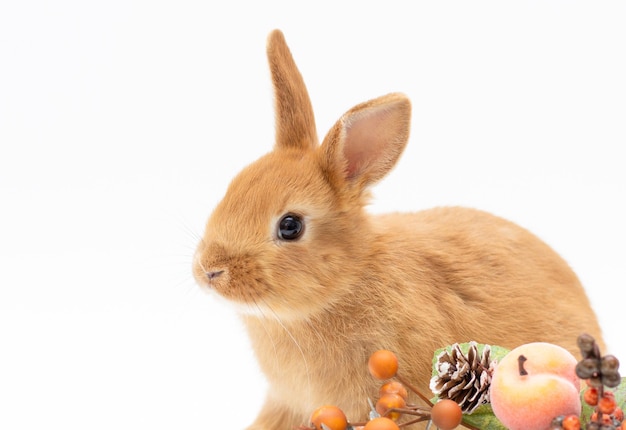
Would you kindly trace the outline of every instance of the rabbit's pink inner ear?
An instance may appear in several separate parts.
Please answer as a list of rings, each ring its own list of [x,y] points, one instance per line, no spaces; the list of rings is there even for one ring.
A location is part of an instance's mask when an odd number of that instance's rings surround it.
[[[408,139],[410,124],[410,104],[406,97],[398,95],[388,95],[356,107],[347,113],[343,118],[344,129],[343,136],[342,150],[346,163],[346,179],[362,181],[366,184],[376,182],[386,175],[394,166],[404,149]]]

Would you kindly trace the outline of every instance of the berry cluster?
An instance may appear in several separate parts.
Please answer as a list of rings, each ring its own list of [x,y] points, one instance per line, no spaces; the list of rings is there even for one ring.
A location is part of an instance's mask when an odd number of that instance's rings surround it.
[[[398,373],[398,359],[393,352],[386,350],[378,350],[369,357],[368,364],[369,372],[374,378],[383,382],[379,390],[379,396],[375,405],[370,401],[371,408],[369,420],[363,423],[349,423],[341,409],[335,406],[324,406],[315,410],[311,416],[310,427],[302,427],[298,430],[396,430],[423,421],[429,421],[441,430],[451,430],[460,425],[464,425],[468,428],[475,429],[462,423],[462,411],[460,406],[454,401],[447,399],[441,400],[434,404],[425,396]],[[412,404],[408,402],[409,389],[425,402],[426,406]],[[401,422],[401,417],[408,417]]]
[[[619,360],[612,355],[601,356],[598,345],[593,337],[587,334],[582,334],[578,339],[578,343],[583,359],[577,363],[576,373],[579,378],[586,381],[587,387],[583,394],[583,399],[586,404],[594,408],[593,412],[586,426],[586,430],[626,430],[626,423],[622,409],[618,406],[613,392],[608,389],[618,387],[622,381],[619,372]],[[557,417],[553,422],[553,429],[578,430],[582,427],[579,417],[575,416]]]
[[[462,408],[456,401],[440,397],[434,404],[398,372],[398,359],[393,352],[386,350],[375,351],[369,358],[368,369],[372,377],[381,382],[377,399],[375,403],[369,398],[370,409],[368,421],[350,423],[341,409],[335,406],[323,406],[314,411],[309,420],[309,426],[302,426],[297,430],[398,430],[420,422],[429,422],[428,429],[432,425],[441,430],[451,430],[461,426],[474,430],[481,428],[504,428],[501,423],[493,422],[497,418],[489,408],[478,414],[476,418],[464,415]],[[601,356],[598,346],[593,337],[583,333],[577,340],[583,358],[575,366],[576,375],[587,385],[582,392],[583,409],[581,415],[558,416],[552,422],[549,430],[626,430],[626,420],[622,409],[626,387],[619,374],[619,361],[612,355]],[[414,393],[421,401],[422,405],[410,403],[409,393]]]

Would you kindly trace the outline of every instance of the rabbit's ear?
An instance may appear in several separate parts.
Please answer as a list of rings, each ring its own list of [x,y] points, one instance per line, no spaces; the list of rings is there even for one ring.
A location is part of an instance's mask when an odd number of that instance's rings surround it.
[[[363,188],[381,179],[393,168],[405,147],[409,137],[411,108],[410,102],[404,94],[393,93],[356,106],[344,114],[327,134],[321,148],[321,163],[328,176],[340,185],[346,183],[355,185],[359,188]]]
[[[271,72],[274,91],[275,103],[276,138],[276,148],[308,149],[317,146],[318,142],[313,111],[309,96],[302,77],[295,63],[281,31],[276,29],[268,36],[267,49],[267,55]]]

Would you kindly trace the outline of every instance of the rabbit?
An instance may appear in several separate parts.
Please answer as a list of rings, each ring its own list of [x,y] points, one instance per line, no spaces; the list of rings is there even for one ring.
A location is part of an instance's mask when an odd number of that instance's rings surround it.
[[[510,348],[535,340],[559,344],[578,356],[577,337],[583,332],[591,334],[603,348],[601,330],[589,300],[575,273],[559,255],[535,235],[514,223],[474,208],[440,207],[412,213],[369,214],[365,208],[371,198],[371,188],[394,167],[408,142],[411,116],[411,101],[402,93],[391,93],[348,109],[319,144],[311,101],[281,30],[273,30],[267,39],[267,52],[274,91],[276,140],[273,150],[243,169],[231,182],[222,201],[215,206],[193,258],[193,276],[202,288],[215,293],[234,305],[248,333],[256,357],[269,385],[265,404],[248,430],[286,430],[309,424],[311,412],[327,403],[341,407],[351,422],[367,421],[368,399],[376,399],[381,382],[368,375],[368,356],[378,349],[388,349],[396,353],[404,379],[412,381],[427,397],[432,395],[429,389],[433,352],[453,343],[473,341]]]

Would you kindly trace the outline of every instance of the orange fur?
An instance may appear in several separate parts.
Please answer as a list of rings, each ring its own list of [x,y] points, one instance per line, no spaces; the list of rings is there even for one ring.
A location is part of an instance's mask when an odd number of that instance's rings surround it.
[[[307,91],[280,31],[272,32],[268,44],[268,54],[275,92],[277,140],[274,150],[244,169],[234,180],[210,218],[195,257],[193,271],[198,283],[239,305],[261,367],[271,386],[265,406],[249,430],[286,430],[305,423],[314,408],[330,403],[341,407],[351,421],[364,420],[368,411],[367,398],[375,398],[379,384],[368,375],[366,362],[370,353],[383,347],[397,353],[403,375],[428,394],[432,355],[437,348],[456,342],[477,341],[511,348],[536,340],[562,345],[577,355],[576,337],[586,331],[602,343],[600,327],[581,284],[566,263],[540,239],[510,222],[481,211],[458,207],[440,208],[409,214],[370,215],[364,210],[369,188],[391,170],[407,144],[410,120],[410,103],[404,95],[392,94],[358,105],[344,114],[318,146],[313,115]],[[304,234],[296,241],[283,241],[276,235],[277,223],[285,213],[297,214],[305,220]]]

